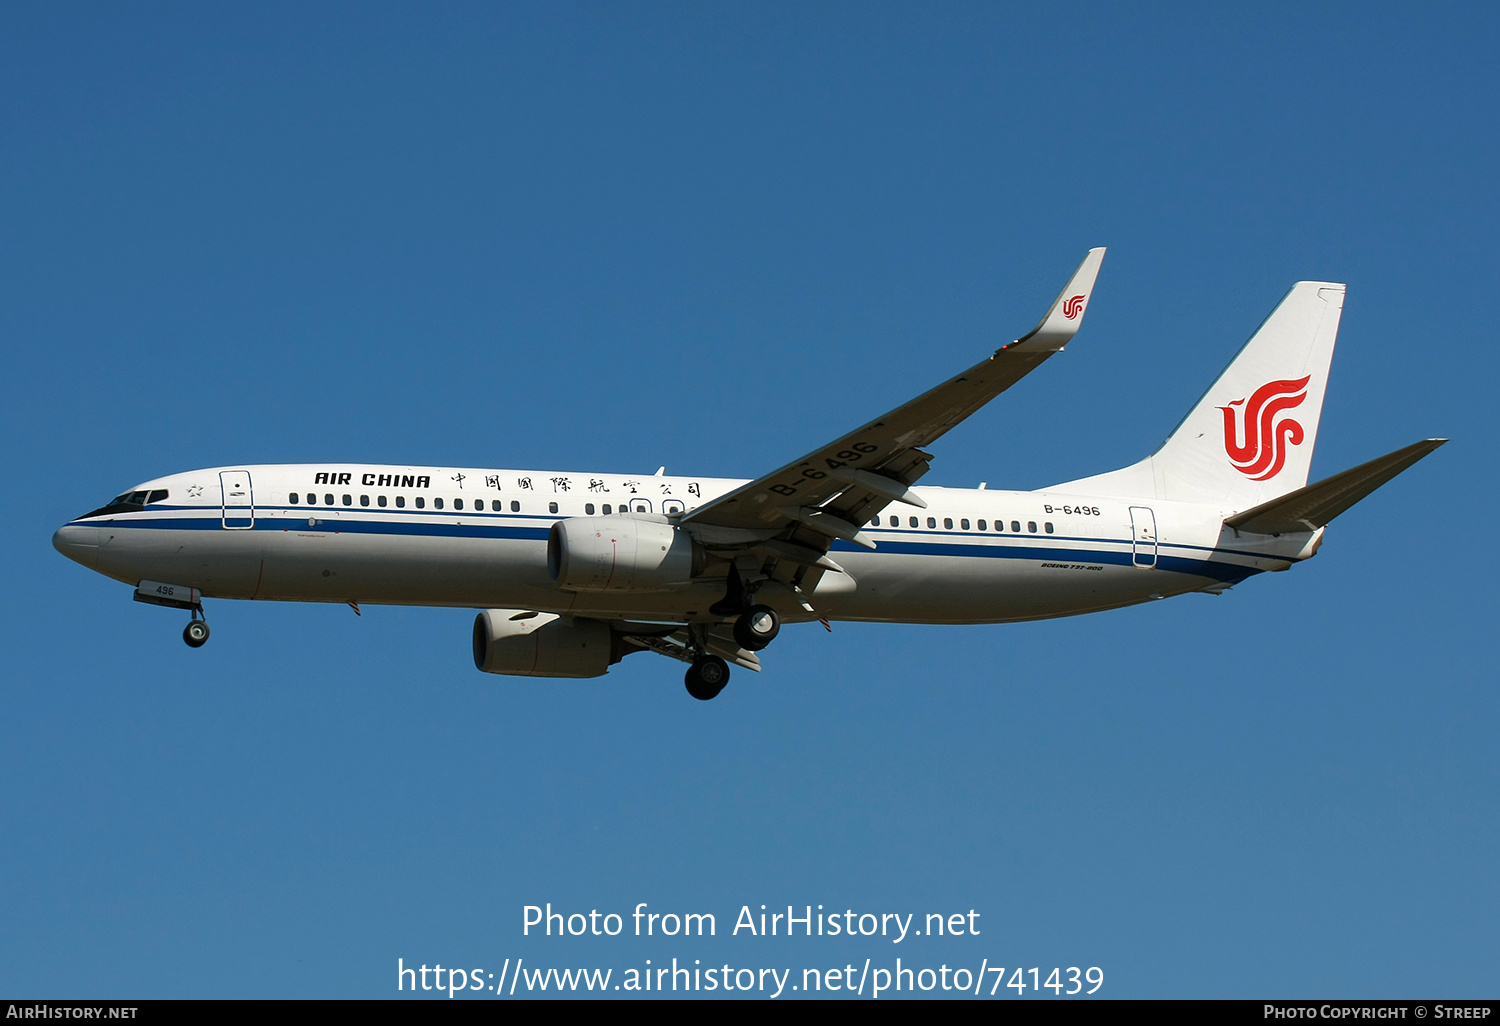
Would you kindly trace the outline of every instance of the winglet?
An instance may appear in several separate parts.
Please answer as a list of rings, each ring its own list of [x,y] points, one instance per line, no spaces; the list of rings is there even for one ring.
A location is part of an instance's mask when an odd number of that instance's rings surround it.
[[[1089,302],[1106,251],[1104,246],[1090,250],[1069,281],[1038,325],[1030,332],[1003,348],[1008,351],[1053,352],[1061,350],[1081,326],[1084,312]]]

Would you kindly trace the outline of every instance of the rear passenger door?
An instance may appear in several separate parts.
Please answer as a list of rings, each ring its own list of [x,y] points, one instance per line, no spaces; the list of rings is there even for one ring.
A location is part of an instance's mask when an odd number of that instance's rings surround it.
[[[1133,549],[1133,564],[1138,567],[1151,568],[1156,567],[1158,546],[1156,526],[1153,509],[1146,507],[1133,506],[1129,509],[1132,523]]]

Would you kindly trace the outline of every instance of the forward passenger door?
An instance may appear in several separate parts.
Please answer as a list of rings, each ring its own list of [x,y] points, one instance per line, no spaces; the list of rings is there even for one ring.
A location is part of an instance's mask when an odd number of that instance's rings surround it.
[[[247,530],[253,528],[254,518],[253,495],[250,474],[245,471],[226,471],[220,473],[222,496],[222,528],[234,530]]]

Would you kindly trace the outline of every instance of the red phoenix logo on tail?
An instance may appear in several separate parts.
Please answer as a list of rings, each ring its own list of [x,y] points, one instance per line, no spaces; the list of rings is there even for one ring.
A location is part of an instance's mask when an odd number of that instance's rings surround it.
[[[1288,446],[1300,444],[1304,438],[1304,430],[1299,422],[1289,417],[1278,418],[1278,414],[1302,405],[1310,375],[1297,380],[1276,380],[1261,386],[1247,399],[1236,400],[1223,408],[1225,449],[1235,468],[1253,480],[1267,480],[1280,472],[1285,462]],[[1235,409],[1241,407],[1239,417]]]
[[[1078,317],[1082,309],[1086,296],[1081,294],[1073,296],[1066,301],[1063,308],[1063,313],[1066,319],[1072,320]]]

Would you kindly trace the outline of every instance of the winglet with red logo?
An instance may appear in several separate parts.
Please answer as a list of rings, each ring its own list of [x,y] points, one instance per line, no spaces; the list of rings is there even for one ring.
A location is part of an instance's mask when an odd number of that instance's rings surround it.
[[[1042,352],[1053,352],[1061,350],[1081,326],[1106,250],[1101,247],[1090,250],[1069,281],[1035,329],[1004,348],[1009,351]]]

